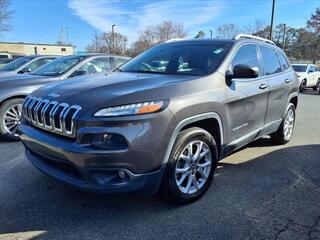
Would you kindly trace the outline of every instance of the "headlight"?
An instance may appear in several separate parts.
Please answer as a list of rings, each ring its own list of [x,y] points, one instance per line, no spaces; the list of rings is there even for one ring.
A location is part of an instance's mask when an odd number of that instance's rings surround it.
[[[106,108],[100,110],[95,113],[94,116],[99,117],[104,117],[121,116],[138,115],[157,112],[163,110],[165,107],[165,102],[163,101],[151,101],[149,102],[137,103],[133,104],[118,106]]]

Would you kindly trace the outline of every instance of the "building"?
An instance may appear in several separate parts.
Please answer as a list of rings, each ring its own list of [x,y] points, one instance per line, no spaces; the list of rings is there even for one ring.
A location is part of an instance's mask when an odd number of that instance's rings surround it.
[[[45,44],[41,44],[27,43],[20,42],[16,43],[12,42],[0,42],[0,52],[6,52],[18,54],[23,55],[31,55],[35,54],[44,55],[70,55],[74,54],[74,46],[70,45]]]

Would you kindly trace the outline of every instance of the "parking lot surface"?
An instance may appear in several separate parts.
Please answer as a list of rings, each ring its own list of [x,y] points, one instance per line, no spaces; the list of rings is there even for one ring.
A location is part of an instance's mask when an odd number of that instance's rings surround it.
[[[202,199],[192,204],[184,206],[176,206],[155,198],[129,195],[101,195],[83,192],[64,185],[38,172],[24,157],[23,146],[19,143],[10,143],[0,139],[0,239],[196,239],[320,239],[320,96],[315,92],[310,91],[300,95],[294,138],[289,145],[272,147],[269,138],[264,138],[233,154],[218,164],[214,183]]]

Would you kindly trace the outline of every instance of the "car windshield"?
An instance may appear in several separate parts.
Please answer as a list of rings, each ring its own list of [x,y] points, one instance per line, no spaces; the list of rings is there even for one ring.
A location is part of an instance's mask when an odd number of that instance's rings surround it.
[[[13,61],[1,68],[0,67],[0,71],[13,71],[17,69],[30,61],[36,57],[33,56],[28,56],[30,57],[25,57],[19,58]]]
[[[32,72],[33,75],[48,76],[59,76],[67,72],[75,66],[86,58],[85,56],[69,56],[65,57],[62,57],[52,61],[49,63]]]
[[[305,65],[292,65],[292,66],[296,72],[306,72],[307,68],[307,66]]]
[[[193,75],[204,76],[213,73],[222,61],[227,53],[231,46],[231,42],[199,42],[182,42],[159,45],[145,52],[118,68],[119,71],[128,72],[151,73],[186,75]]]

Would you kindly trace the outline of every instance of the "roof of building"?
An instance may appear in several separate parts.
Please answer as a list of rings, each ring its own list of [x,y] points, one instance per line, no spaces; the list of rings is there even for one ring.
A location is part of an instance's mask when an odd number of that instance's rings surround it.
[[[69,44],[53,44],[39,43],[35,43],[19,42],[0,42],[0,44],[13,44],[28,45],[34,45],[49,46],[61,46],[70,47],[74,47],[73,45]]]

